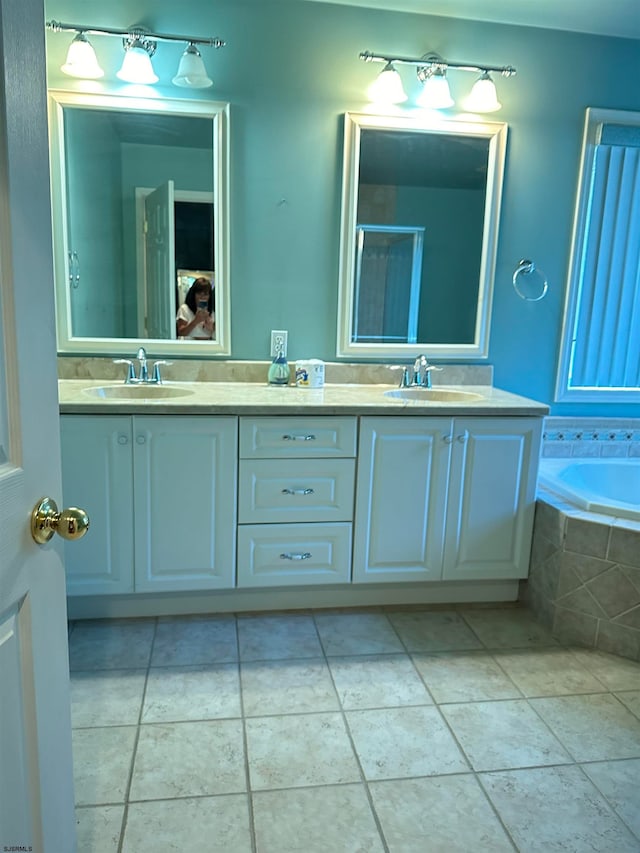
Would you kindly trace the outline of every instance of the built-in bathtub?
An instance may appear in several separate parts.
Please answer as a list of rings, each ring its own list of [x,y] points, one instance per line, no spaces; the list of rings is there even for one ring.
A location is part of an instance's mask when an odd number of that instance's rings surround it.
[[[523,586],[522,595],[539,618],[551,626],[556,637],[563,642],[598,648],[640,661],[640,458],[592,458],[545,458],[541,460],[529,578]]]
[[[543,458],[540,463],[539,478],[539,485],[566,499],[577,508],[592,512],[640,521],[640,458],[635,459],[626,458],[614,459],[598,458],[555,459]]]

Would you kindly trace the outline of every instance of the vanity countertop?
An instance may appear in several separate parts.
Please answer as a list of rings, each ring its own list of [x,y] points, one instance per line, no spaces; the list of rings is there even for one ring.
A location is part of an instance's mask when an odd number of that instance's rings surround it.
[[[185,395],[172,397],[116,398],[102,397],[96,389],[115,386],[132,387],[110,380],[61,379],[59,383],[60,412],[66,414],[115,414],[254,415],[364,415],[491,416],[545,416],[549,410],[548,405],[489,386],[475,385],[453,386],[434,386],[434,391],[455,390],[480,395],[479,399],[459,401],[409,400],[385,396],[384,392],[392,390],[397,386],[372,384],[327,384],[321,389],[300,388],[292,385],[281,387],[249,382],[165,382],[162,388],[186,391]]]

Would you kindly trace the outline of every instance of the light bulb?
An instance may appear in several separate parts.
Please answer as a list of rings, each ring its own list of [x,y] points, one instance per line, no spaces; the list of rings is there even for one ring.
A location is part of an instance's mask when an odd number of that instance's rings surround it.
[[[61,70],[66,74],[70,76],[88,79],[97,79],[104,76],[104,72],[98,62],[94,49],[84,33],[80,32],[75,37],[71,43],[68,50],[65,63],[61,66]]]
[[[151,84],[157,82],[158,78],[154,71],[149,54],[142,46],[133,46],[125,48],[125,54],[122,65],[116,76],[120,79],[126,82],[138,84]]]
[[[401,103],[407,100],[407,96],[404,90],[400,75],[390,61],[370,86],[367,93],[370,99],[375,102],[391,104]]]
[[[498,111],[502,106],[498,99],[495,85],[488,72],[485,70],[474,84],[470,93],[465,102],[465,108],[471,112],[482,113]]]

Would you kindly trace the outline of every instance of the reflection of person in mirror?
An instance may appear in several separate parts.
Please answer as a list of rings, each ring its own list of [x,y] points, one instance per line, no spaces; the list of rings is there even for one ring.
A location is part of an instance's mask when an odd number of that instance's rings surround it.
[[[200,340],[212,340],[215,330],[215,306],[214,291],[210,281],[206,278],[200,277],[195,280],[189,289],[185,297],[185,302],[179,307],[176,318],[177,334],[178,338],[186,338]]]

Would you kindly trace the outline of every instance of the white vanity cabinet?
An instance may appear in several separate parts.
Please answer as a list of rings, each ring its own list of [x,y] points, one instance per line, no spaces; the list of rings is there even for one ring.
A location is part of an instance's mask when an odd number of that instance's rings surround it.
[[[356,417],[271,417],[241,418],[239,434],[238,567],[237,571],[238,587],[270,587],[346,583],[350,581],[356,445]]]
[[[523,578],[527,576],[542,419],[525,417],[481,418],[361,417],[353,567],[353,582],[388,582],[418,580],[490,580]]]
[[[231,589],[235,584],[237,418],[233,417],[62,415],[61,422],[63,477],[63,493],[80,505],[90,509],[91,526],[85,538],[65,550],[69,595],[91,595],[108,593]]]

